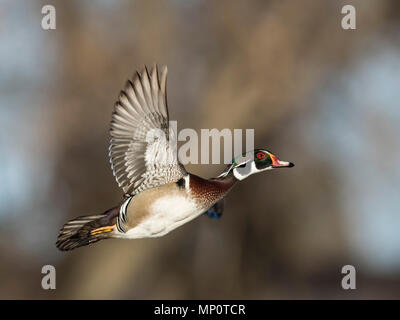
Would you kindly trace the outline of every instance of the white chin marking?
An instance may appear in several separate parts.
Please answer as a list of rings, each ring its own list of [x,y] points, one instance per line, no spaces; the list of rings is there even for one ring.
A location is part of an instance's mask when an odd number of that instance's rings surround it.
[[[243,180],[249,176],[253,174],[261,171],[256,168],[255,163],[253,160],[250,164],[250,168],[248,168],[249,164],[248,162],[246,165],[246,166],[241,168],[239,167],[233,169],[233,173],[236,179],[241,180],[239,181]]]

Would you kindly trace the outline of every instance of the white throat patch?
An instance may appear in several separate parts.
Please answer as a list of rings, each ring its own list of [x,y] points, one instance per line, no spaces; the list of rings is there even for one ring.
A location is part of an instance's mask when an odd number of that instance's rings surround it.
[[[242,167],[237,167],[233,169],[233,173],[236,179],[240,180],[240,181],[246,178],[252,174],[259,172],[260,170],[257,169],[254,161],[251,161],[249,166],[249,163],[246,163],[246,166]]]

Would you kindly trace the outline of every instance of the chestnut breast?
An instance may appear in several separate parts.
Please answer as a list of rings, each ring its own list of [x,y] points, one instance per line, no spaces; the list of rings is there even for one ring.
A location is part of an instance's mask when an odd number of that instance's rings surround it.
[[[227,177],[223,179],[213,179],[207,180],[192,174],[191,173],[189,182],[190,190],[190,194],[193,199],[206,209],[210,207],[215,203],[223,198],[230,190],[234,185],[236,183],[236,179],[232,176]]]

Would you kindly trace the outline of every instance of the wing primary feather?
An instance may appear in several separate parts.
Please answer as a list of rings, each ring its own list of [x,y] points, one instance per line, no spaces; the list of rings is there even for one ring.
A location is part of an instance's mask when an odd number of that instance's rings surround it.
[[[158,78],[156,65],[153,65],[153,67],[151,73],[151,91],[153,102],[153,104],[156,110],[156,113],[160,114],[160,111],[158,103],[158,92],[159,88],[158,83],[157,77]]]
[[[166,112],[165,116],[167,119],[167,123],[169,123],[169,113],[167,103],[167,94],[166,89],[167,73],[168,71],[166,66],[165,66],[162,71],[161,78],[161,84],[160,88],[161,88],[162,97],[164,104],[163,112],[164,111]]]
[[[156,112],[156,110],[153,104],[151,89],[150,78],[148,70],[146,66],[144,66],[144,70],[142,72],[142,86],[144,93],[144,97],[147,104],[152,112]]]

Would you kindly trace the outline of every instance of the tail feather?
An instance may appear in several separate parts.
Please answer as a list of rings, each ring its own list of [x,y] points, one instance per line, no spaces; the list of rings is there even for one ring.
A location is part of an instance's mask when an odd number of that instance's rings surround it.
[[[116,228],[116,221],[118,214],[118,207],[116,207],[107,211],[103,214],[78,217],[67,222],[60,231],[56,244],[57,248],[62,251],[66,251],[97,242],[103,239],[110,238],[113,232]]]

